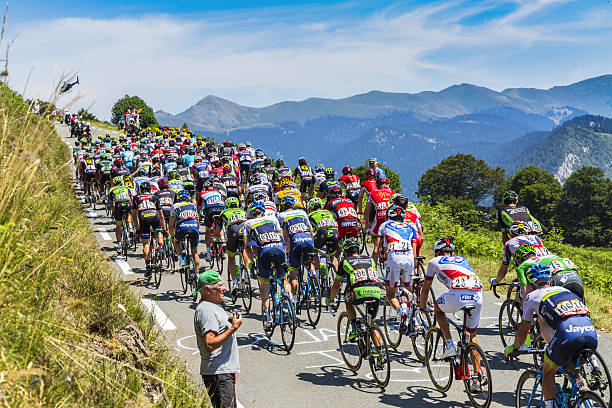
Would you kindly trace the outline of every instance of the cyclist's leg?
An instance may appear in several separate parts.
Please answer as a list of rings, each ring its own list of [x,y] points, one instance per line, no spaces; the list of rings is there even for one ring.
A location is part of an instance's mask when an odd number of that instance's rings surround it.
[[[390,253],[385,263],[385,269],[386,273],[385,278],[385,286],[386,296],[392,306],[397,311],[399,307],[399,302],[396,296],[397,288],[399,281],[400,275],[398,266],[395,261],[395,257]]]
[[[444,294],[443,294],[436,299],[436,303],[434,311],[436,319],[445,339],[445,340],[449,341],[451,338],[450,326],[445,313],[453,313],[458,311],[461,309],[457,300],[457,295],[450,291]]]
[[[260,294],[264,309],[269,310],[270,306],[270,286],[271,264],[269,252],[262,252],[258,258],[257,265],[257,275],[260,288]]]
[[[369,324],[372,326],[376,326],[376,318],[377,316],[380,303],[379,301],[372,303],[368,303],[366,307],[366,314],[369,316],[370,320]],[[378,331],[376,333],[375,331],[376,337],[373,339],[376,346],[380,346],[383,344],[383,340],[380,337],[380,335]]]
[[[302,247],[293,245],[290,249],[288,259],[289,257],[289,268],[288,266],[289,273],[290,293],[293,295],[294,303],[297,303],[298,291],[298,275],[301,263],[302,253]]]

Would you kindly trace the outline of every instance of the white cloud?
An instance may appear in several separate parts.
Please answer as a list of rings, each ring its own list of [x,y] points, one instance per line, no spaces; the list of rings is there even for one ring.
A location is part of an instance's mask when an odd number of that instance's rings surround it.
[[[374,89],[400,92],[439,89],[455,82],[474,82],[480,85],[501,88],[518,85],[515,78],[501,78],[489,67],[493,63],[511,58],[537,44],[568,44],[586,42],[603,33],[610,39],[611,10],[586,10],[571,22],[556,24],[532,24],[524,21],[557,6],[564,1],[540,0],[519,2],[516,10],[499,19],[490,19],[476,25],[462,25],[460,20],[485,12],[499,3],[492,1],[473,6],[458,2],[443,2],[408,10],[395,6],[369,16],[326,18],[305,8],[278,9],[274,14],[250,15],[243,12],[210,17],[194,18],[153,15],[136,18],[98,19],[68,18],[29,24],[23,27],[12,51],[9,82],[18,90],[22,89],[31,67],[35,67],[28,88],[28,96],[39,94],[44,97],[51,93],[53,72],[78,71],[82,83],[78,90],[87,93],[81,105],[97,100],[93,110],[99,117],[108,118],[112,102],[125,93],[139,95],[155,108],[176,113],[211,92],[244,104],[260,106],[287,99],[302,99],[310,96],[341,97]],[[588,21],[596,22],[597,30],[588,25]]]

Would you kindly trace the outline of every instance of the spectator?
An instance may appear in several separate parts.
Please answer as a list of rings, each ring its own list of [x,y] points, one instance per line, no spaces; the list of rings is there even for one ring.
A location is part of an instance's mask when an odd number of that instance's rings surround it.
[[[378,167],[378,164],[376,158],[370,158],[368,161],[369,169],[371,169],[376,172],[376,178],[386,178],[386,173],[383,169]]]
[[[192,294],[200,293],[202,300],[198,305],[195,312],[194,321],[197,343],[201,356],[200,372],[214,408],[237,408],[235,391],[236,375],[240,371],[237,341],[234,334],[242,324],[242,319],[239,314],[234,313],[231,319],[219,304],[223,301],[224,284],[217,272],[212,270],[208,270],[199,275],[196,287]]]

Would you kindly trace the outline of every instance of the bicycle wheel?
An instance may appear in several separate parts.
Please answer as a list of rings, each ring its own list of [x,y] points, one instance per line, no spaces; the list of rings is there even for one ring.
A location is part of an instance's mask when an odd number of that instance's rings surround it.
[[[216,260],[216,269],[222,277],[223,270],[223,266],[224,256],[225,255],[223,246],[218,245],[217,249]]]
[[[402,331],[400,331],[400,322],[397,315],[396,309],[392,305],[389,298],[385,298],[383,309],[383,319],[384,331],[387,342],[389,346],[395,349],[400,345],[402,336]]]
[[[370,325],[367,330],[368,348],[370,352],[369,361],[371,372],[375,381],[379,387],[384,388],[388,385],[390,377],[390,359],[388,354],[388,350],[385,339],[381,330],[376,325]],[[376,343],[380,343],[377,347]]]
[[[274,333],[276,318],[276,306],[274,300],[274,298],[270,292],[270,300],[269,298],[270,310],[273,324],[269,330],[266,330],[265,322],[267,318],[265,312],[263,299],[261,305],[261,315],[262,325],[264,332],[268,339],[270,339]]]
[[[441,330],[436,327],[431,327],[427,333],[425,343],[425,360],[428,374],[435,388],[441,392],[446,392],[451,386],[453,378],[453,365],[450,359],[443,360],[441,357],[444,351],[445,341]]]
[[[603,408],[609,406],[605,402],[600,396],[595,393],[591,391],[585,391],[580,394],[578,399],[578,403],[577,408]]]
[[[520,325],[522,314],[520,304],[513,299],[508,299],[503,302],[500,308],[498,320],[501,342],[502,340],[503,348],[510,344],[513,344],[516,333]]]
[[[475,343],[469,343],[461,354],[461,363],[464,385],[470,401],[475,408],[488,408],[491,402],[492,396],[492,383],[491,374],[485,354],[480,347]]]
[[[361,221],[360,223],[360,235],[359,233],[361,246],[360,249],[360,253],[363,254],[370,255],[370,250],[367,244],[368,239],[368,235],[369,235],[365,228],[365,227]]]
[[[159,248],[155,251],[155,258],[153,258],[153,264],[154,272],[153,270],[154,285],[156,289],[159,288],[161,282],[163,269],[163,264],[162,253]]]
[[[337,337],[341,355],[348,368],[353,371],[357,371],[360,367],[362,363],[362,356],[358,345],[358,341],[350,342],[348,338],[351,331],[351,327],[347,312],[345,311],[338,316],[337,325]]]
[[[126,258],[127,261],[127,254],[129,243],[129,238],[127,228],[124,221],[122,229],[122,245],[121,252],[122,256]]]
[[[420,362],[425,363],[425,340],[426,334],[430,327],[432,327],[431,316],[429,313],[418,310],[413,306],[414,308],[412,320],[409,324],[409,331],[414,353],[416,357]]]
[[[286,295],[283,299],[281,309],[281,323],[280,327],[281,331],[281,338],[287,352],[290,352],[294,344],[295,340],[296,323],[295,322],[295,313],[292,300]]]
[[[328,292],[329,295],[336,277],[337,271],[333,263],[332,262],[328,262],[327,264],[327,268],[326,285]],[[341,299],[340,298],[340,291],[338,291],[337,300]]]
[[[583,352],[580,357],[581,365],[578,372],[587,383],[589,390],[595,393],[599,396],[610,406],[612,406],[610,387],[611,382],[609,370],[605,362],[597,351],[591,352]]]
[[[199,274],[195,264],[195,257],[192,255],[190,255],[190,273],[191,291],[193,291],[196,287]],[[197,292],[194,294],[192,294],[192,298],[193,302],[197,302],[198,293]]]
[[[169,244],[167,243],[165,247],[164,258],[164,266],[165,270],[166,270],[172,274],[175,272],[175,258],[174,260],[175,253],[174,249],[171,243]]]
[[[180,278],[181,282],[181,286],[183,294],[186,294],[187,291],[189,286],[188,283],[188,267],[182,266],[179,270]]]
[[[240,289],[242,300],[243,305],[245,309],[246,313],[249,313],[252,305],[252,289],[251,280],[248,272],[245,266],[241,264],[240,267]]]
[[[307,313],[310,324],[315,328],[320,319],[322,307],[321,294],[318,282],[314,276],[310,276],[308,279],[308,289],[306,293],[308,297],[307,302]]]
[[[544,406],[544,399],[540,385],[541,380],[537,375],[536,371],[532,370],[526,370],[519,378],[515,394],[515,404],[516,408],[521,408],[525,407],[530,408],[538,408]]]

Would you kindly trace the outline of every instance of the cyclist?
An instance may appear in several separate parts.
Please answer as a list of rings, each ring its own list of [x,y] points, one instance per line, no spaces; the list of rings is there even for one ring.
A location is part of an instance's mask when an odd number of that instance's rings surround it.
[[[343,175],[337,179],[344,188],[346,192],[346,197],[352,201],[354,206],[357,206],[359,196],[361,188],[360,178],[358,176],[353,174],[353,168],[349,166],[345,166],[342,170]]]
[[[127,221],[130,234],[133,234],[134,228],[132,225],[131,212],[132,205],[131,204],[131,195],[129,189],[124,185],[123,176],[120,176],[113,178],[113,185],[109,191],[108,196],[108,201],[107,206],[112,208],[113,216],[115,223],[115,235],[118,246],[118,252],[121,252],[122,247],[121,236],[121,228],[123,217],[127,214]]]
[[[385,284],[386,294],[392,306],[396,311],[400,322],[404,311],[399,306],[399,301],[395,295],[397,287],[401,280],[408,291],[412,293],[412,278],[415,274],[416,254],[416,231],[408,224],[404,222],[405,213],[404,209],[398,206],[393,206],[388,209],[388,220],[383,223],[380,227],[374,243],[373,258],[375,265],[378,260],[381,245],[383,249],[383,257],[386,259],[385,264]]]
[[[439,281],[450,290],[436,299],[435,310],[435,317],[446,341],[446,346],[441,358],[456,356],[458,353],[452,340],[446,313],[456,313],[466,306],[473,306],[474,308],[470,310],[466,319],[466,330],[470,336],[470,341],[478,343],[476,335],[480,317],[482,302],[482,283],[465,257],[454,255],[455,246],[451,237],[444,237],[437,240],[433,247],[435,257],[429,261],[425,277],[425,281],[421,290],[420,305],[421,310],[428,310],[427,299],[433,279],[436,274]]]
[[[292,197],[294,200],[294,204],[295,208],[303,209],[304,205],[302,201],[302,197],[300,192],[293,184],[290,177],[283,177],[280,181],[278,185],[279,190],[276,196],[276,203],[280,205],[283,199],[287,197]]]
[[[109,185],[111,177],[112,161],[110,160],[111,156],[110,153],[105,153],[96,163],[96,179],[98,186],[99,190],[99,194],[101,197],[105,196],[107,188]]]
[[[96,166],[95,162],[90,153],[85,153],[84,159],[81,163],[81,173],[84,177],[83,187],[83,191],[88,195],[92,194],[95,187],[96,171]]]
[[[177,196],[178,202],[171,207],[169,225],[169,232],[173,239],[173,244],[182,266],[187,265],[187,257],[182,257],[182,252],[181,241],[188,237],[191,250],[194,260],[196,276],[198,275],[200,262],[199,254],[197,249],[199,241],[199,219],[196,205],[193,203],[189,191],[185,190],[181,190]]]
[[[249,205],[249,215],[254,218],[245,221],[243,231],[244,243],[243,256],[249,265],[254,262],[249,251],[246,251],[247,247],[257,247],[257,274],[259,283],[261,298],[264,307],[265,325],[265,329],[270,329],[273,325],[270,309],[270,295],[269,280],[273,269],[275,269],[278,278],[282,280],[287,293],[291,293],[291,287],[286,279],[285,258],[285,245],[278,220],[275,216],[264,216],[265,212],[265,204],[261,201],[255,201]]]
[[[314,242],[315,248],[320,249],[327,248],[327,253],[331,258],[334,266],[338,271],[339,234],[337,221],[335,220],[334,216],[330,211],[322,209],[323,203],[319,197],[313,197],[308,204],[308,217],[313,230]],[[325,265],[319,263],[318,254],[317,255],[316,261],[319,265],[320,269],[325,268]]]
[[[317,187],[326,179],[325,176],[325,166],[320,163],[315,166],[314,172],[315,171],[314,175],[315,183]]]
[[[389,186],[390,182],[388,178],[378,178],[376,182],[377,189],[370,192],[370,194],[365,208],[366,218],[366,228],[369,229],[372,236],[376,236],[380,226],[386,219],[386,211],[389,205],[390,199],[395,193]]]
[[[386,173],[383,169],[378,167],[378,163],[376,158],[370,158],[368,161],[369,170],[373,170],[376,174],[376,178],[386,178]]]
[[[176,200],[176,193],[170,189],[168,181],[165,177],[161,177],[158,181],[159,190],[154,193],[158,200],[165,220],[168,220],[170,216],[170,211]]]
[[[242,179],[247,179],[252,160],[254,159],[254,152],[246,147],[246,145],[239,145],[238,154],[240,166],[240,174]]]
[[[314,243],[311,226],[306,213],[303,209],[299,209],[295,208],[296,202],[295,198],[291,196],[287,196],[282,199],[280,205],[282,211],[277,214],[278,221],[282,228],[285,241],[289,247],[289,276],[294,303],[297,307],[298,293],[298,270],[301,265],[303,257],[308,254],[314,253]],[[313,262],[309,267],[318,276]]]
[[[242,229],[243,223],[248,219],[245,211],[239,207],[239,200],[235,197],[228,197],[224,203],[224,209],[220,214],[219,221],[221,225],[225,227],[226,245],[226,252],[228,255],[228,260],[227,264],[228,270],[228,274],[232,279],[232,283],[230,289],[231,292],[235,291],[237,284],[236,273],[239,267],[235,263],[235,257],[239,242],[242,238]]]
[[[410,202],[407,198],[400,194],[395,194],[391,199],[394,205],[398,205],[405,210],[405,214],[404,222],[408,224],[414,228],[417,233],[416,240],[416,256],[419,256],[423,240],[423,228],[420,215],[414,204]]]
[[[338,223],[339,239],[342,240],[347,235],[357,238],[359,231],[359,221],[353,203],[349,198],[342,196],[342,190],[337,187],[332,187],[328,193],[329,200],[325,206],[325,209],[331,211]]]
[[[359,243],[357,239],[347,236],[342,243],[343,258],[342,259],[330,292],[330,296],[325,299],[326,306],[330,305],[330,299],[335,299],[340,289],[341,284],[345,277],[347,282],[344,297],[346,309],[351,325],[351,330],[348,340],[354,342],[358,336],[356,312],[353,306],[367,302],[367,313],[370,318],[369,325],[374,325],[378,312],[381,292],[380,285],[374,262],[368,255],[359,255]],[[380,342],[382,339],[376,339]]]
[[[315,181],[313,172],[311,168],[307,163],[307,159],[304,157],[300,157],[298,161],[298,166],[293,171],[293,176],[297,181],[298,177],[300,181],[299,185],[299,189],[300,193],[309,197],[313,194],[315,185]]]
[[[255,194],[259,192],[265,194],[268,200],[273,196],[272,188],[269,183],[264,183],[261,176],[266,179],[265,175],[257,174],[252,174],[249,180],[251,185],[247,188],[246,195],[246,201],[247,205],[254,200]]]
[[[528,228],[528,233],[538,235],[545,231],[544,227],[531,215],[527,207],[523,206],[518,206],[518,194],[511,190],[504,192],[502,199],[504,205],[498,210],[496,215],[499,227],[502,232],[502,243],[505,244],[510,238],[507,231],[513,223],[518,222],[525,224]]]
[[[212,245],[213,221],[214,217],[219,216],[224,208],[224,200],[220,192],[213,188],[212,181],[210,178],[202,182],[202,191],[198,194],[197,205],[198,211],[201,215],[203,219],[205,228],[205,241],[207,252],[206,257],[209,262],[211,261],[212,257],[211,249]],[[221,230],[215,228],[215,238],[220,239]]]
[[[361,189],[357,201],[357,206],[358,214],[364,214],[363,208],[362,204],[364,195],[369,198],[370,192],[376,189],[376,171],[368,169],[365,174],[365,180],[361,184]]]
[[[276,191],[278,191],[278,185],[283,178],[292,176],[291,175],[291,170],[287,167],[285,166],[285,162],[281,159],[277,159],[275,165],[276,168],[274,172],[272,180],[274,184],[275,190]]]
[[[258,168],[264,169],[263,170],[264,174],[266,175],[269,183],[271,183],[276,169],[272,162],[271,158],[267,157],[263,159],[262,166]],[[252,172],[255,172],[255,169],[253,169]]]
[[[221,177],[221,182],[224,184],[226,191],[228,197],[232,197],[239,198],[241,195],[241,190],[239,180],[232,172],[231,166],[228,164],[223,165],[223,174]]]
[[[598,344],[596,330],[590,318],[590,313],[583,302],[577,295],[566,289],[558,286],[552,286],[552,273],[548,265],[534,264],[527,271],[525,276],[532,289],[525,299],[521,323],[513,344],[509,345],[505,348],[505,355],[513,355],[525,341],[530,330],[534,314],[536,314],[539,322],[542,335],[547,344],[543,367],[542,388],[546,408],[552,408],[556,406],[557,391],[555,384],[555,374],[559,366],[567,364],[573,365],[572,359],[580,351],[584,349],[596,349]]]
[[[139,186],[139,193],[133,198],[132,215],[136,221],[137,231],[143,245],[143,254],[146,266],[145,278],[151,277],[150,256],[150,242],[151,234],[153,233],[153,239],[157,238],[158,241],[161,245],[163,238],[159,229],[165,229],[165,222],[158,198],[151,193],[151,184],[147,181],[142,181]]]
[[[319,198],[326,199],[327,194],[332,187],[338,187],[341,189],[340,183],[335,178],[335,172],[333,168],[325,168],[325,180],[319,184],[319,189],[317,195]]]

